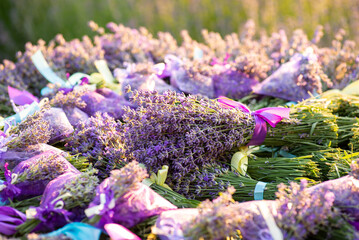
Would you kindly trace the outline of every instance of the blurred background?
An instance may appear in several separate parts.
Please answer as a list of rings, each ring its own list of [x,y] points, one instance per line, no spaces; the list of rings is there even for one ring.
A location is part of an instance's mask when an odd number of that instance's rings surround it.
[[[346,38],[359,42],[359,0],[235,0],[89,0],[37,0],[33,1],[25,0],[0,0],[0,62],[4,59],[14,60],[17,51],[23,51],[26,42],[36,43],[39,38],[48,41],[53,38],[59,33],[63,34],[66,40],[70,40],[74,38],[80,38],[84,35],[94,36],[87,24],[89,20],[93,20],[103,27],[109,22],[122,23],[127,26],[135,28],[143,26],[155,35],[159,31],[168,31],[180,41],[180,31],[186,28],[194,39],[201,41],[201,29],[205,28],[211,31],[219,32],[223,35],[233,32],[238,32],[245,22],[249,19],[253,19],[256,24],[258,36],[263,31],[268,34],[279,29],[285,29],[289,37],[294,29],[301,28],[311,37],[318,25],[323,25],[325,34],[320,44],[330,45],[335,33],[341,28],[346,31]]]

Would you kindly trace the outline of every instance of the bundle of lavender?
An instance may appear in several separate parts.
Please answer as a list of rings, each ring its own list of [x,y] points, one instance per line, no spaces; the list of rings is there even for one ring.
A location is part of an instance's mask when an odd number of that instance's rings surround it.
[[[320,93],[327,88],[332,87],[332,83],[323,71],[312,48],[307,48],[303,54],[296,54],[287,62],[282,65],[265,80],[254,88],[254,93],[286,99],[290,101],[300,101],[309,98],[311,94]]]
[[[136,110],[127,109],[123,119],[124,123],[121,126],[124,136],[124,147],[126,159],[133,159],[143,163],[149,171],[157,172],[164,164],[169,166],[169,180],[168,184],[176,191],[181,189],[180,182],[184,180],[186,175],[192,171],[200,171],[203,165],[211,163],[220,160],[223,154],[230,151],[235,147],[239,147],[249,142],[255,126],[252,116],[239,109],[225,109],[216,101],[191,95],[187,96],[170,91],[160,95],[156,92],[134,91],[132,94],[132,101],[139,106]]]
[[[63,91],[58,91],[56,95],[50,100],[50,105],[54,107],[62,108],[64,111],[68,119],[72,126],[76,126],[81,122],[86,122],[89,117],[86,113],[81,110],[82,109],[86,107],[86,103],[81,99],[82,96],[86,94],[87,90],[75,90],[65,94],[65,92]]]
[[[118,164],[122,165],[126,162],[126,158],[124,156],[124,152],[125,152],[122,135],[117,122],[106,113],[102,114],[98,113],[91,117],[85,122],[80,122],[71,137],[66,140],[67,141],[65,145],[66,149],[73,155],[79,154],[80,156],[85,157],[93,164],[95,168],[99,169],[99,177],[106,178],[111,170]]]
[[[133,161],[119,170],[113,170],[110,177],[104,180],[96,189],[96,196],[85,211],[86,215],[90,218],[90,222],[96,226],[102,228],[108,223],[117,223],[129,228],[134,226],[150,217],[161,214],[161,212],[178,208],[163,198],[147,186],[141,183],[143,179],[147,177],[147,172],[137,162]]]
[[[51,151],[48,151],[20,163],[11,171],[7,169],[7,164],[5,164],[5,182],[2,183],[0,193],[1,201],[6,202],[10,199],[11,200],[15,199],[20,200],[37,196],[42,194],[47,184],[56,177],[66,172],[78,173],[79,171],[75,168],[64,158],[62,156]]]
[[[349,201],[343,202],[341,196],[337,196],[336,191],[332,188],[323,186],[315,188],[307,188],[307,182],[303,179],[300,185],[294,182],[288,187],[282,183],[279,187],[276,201],[253,201],[242,203],[235,202],[232,196],[236,190],[232,187],[226,192],[219,195],[221,196],[212,201],[207,200],[201,203],[198,209],[194,209],[178,210],[162,214],[157,221],[154,230],[162,239],[184,238],[189,239],[285,239],[358,239],[358,233],[355,229],[353,221],[358,220],[357,215],[347,211],[353,209],[353,202],[357,197],[357,189],[353,186],[344,190],[345,198],[350,194],[355,194]],[[181,215],[185,217],[176,224],[162,224],[162,222],[171,223],[172,218]]]
[[[149,187],[161,196],[179,208],[186,208],[197,207],[200,202],[196,200],[192,199],[188,199],[182,195],[176,192],[171,189],[167,188],[162,185],[159,185],[155,183],[151,183]]]
[[[96,188],[99,184],[99,180],[95,175],[97,170],[91,169],[86,172],[80,173],[69,172],[59,176],[50,182],[47,186],[42,197],[41,202],[39,207],[30,207],[26,212],[28,220],[17,228],[18,233],[22,235],[32,232],[44,232],[53,231],[71,221],[82,221],[85,217],[84,210],[94,198]]]

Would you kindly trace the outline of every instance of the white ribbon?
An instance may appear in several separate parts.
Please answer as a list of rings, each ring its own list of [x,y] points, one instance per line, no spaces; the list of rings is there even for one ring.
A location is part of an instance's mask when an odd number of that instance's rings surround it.
[[[89,217],[100,214],[101,211],[103,210],[106,203],[106,195],[103,193],[101,193],[100,196],[100,204],[96,206],[91,207],[85,210],[85,213],[87,217]],[[108,206],[109,209],[113,209],[115,206],[115,199],[112,199]]]
[[[15,184],[18,178],[18,174],[14,173],[12,173],[11,178],[11,184]],[[4,184],[1,184],[0,187],[0,191],[4,190],[7,186]],[[3,181],[1,182],[3,183]]]
[[[265,221],[273,240],[282,240],[284,239],[283,235],[281,231],[277,225],[273,216],[266,205],[265,206],[265,202],[260,202],[262,203],[258,204],[259,209]]]
[[[67,198],[68,197],[73,196],[69,193],[62,194],[64,195],[59,196],[53,200],[52,199],[51,204],[55,203],[56,201],[55,209],[63,209],[64,205],[64,203],[63,199]],[[26,218],[29,219],[34,219],[37,213],[37,212],[36,208],[28,208],[30,209],[26,210]],[[60,199],[61,199],[61,201],[57,201]]]

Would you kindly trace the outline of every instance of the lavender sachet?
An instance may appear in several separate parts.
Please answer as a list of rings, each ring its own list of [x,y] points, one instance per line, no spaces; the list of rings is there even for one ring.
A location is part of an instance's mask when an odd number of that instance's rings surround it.
[[[84,90],[74,90],[70,92],[66,94],[65,93],[64,91],[60,91],[51,99],[50,104],[55,107],[62,108],[66,115],[71,125],[75,127],[81,122],[85,122],[89,118],[88,114],[79,109],[87,107],[85,102],[81,100],[81,97],[88,91]]]
[[[300,101],[308,98],[312,95],[320,94],[327,88],[332,86],[330,79],[326,76],[318,62],[317,57],[311,48],[309,48],[302,54],[296,54],[291,58],[289,62],[283,64],[273,73],[266,79],[254,88],[254,93],[264,95],[285,99],[291,101]]]
[[[26,212],[28,220],[24,225],[19,228],[22,233],[37,232],[48,232],[64,226],[69,222],[81,221],[86,217],[84,211],[95,196],[95,190],[99,183],[99,179],[96,175],[97,171],[93,169],[82,173],[76,172],[68,172],[59,176],[50,182],[47,186],[42,197],[41,202],[39,207],[30,207]]]
[[[86,106],[80,109],[86,113],[90,116],[94,116],[96,112],[107,113],[111,116],[117,119],[121,118],[124,112],[122,108],[125,106],[131,106],[131,104],[121,96],[114,92],[110,90],[111,92],[104,90],[99,90],[96,92],[88,92],[81,97],[82,101],[86,102]]]
[[[104,180],[98,187],[96,191],[96,196],[85,212],[95,226],[102,228],[108,223],[115,223],[120,224],[127,228],[130,228],[150,217],[160,214],[161,212],[177,208],[141,182],[147,175],[146,170],[141,167],[137,162],[131,162],[123,168],[119,170],[113,170],[110,177]]]
[[[5,163],[8,163],[7,169],[11,170],[17,165],[21,162],[48,151],[52,151],[57,154],[67,155],[66,154],[66,153],[59,149],[50,145],[43,143],[40,143],[32,145],[26,146],[22,148],[10,149],[6,149],[7,151],[0,152],[0,169],[3,170],[5,169]]]
[[[53,179],[66,172],[80,172],[74,167],[60,154],[50,150],[41,154],[35,156],[18,164],[12,171],[7,169],[8,164],[5,164],[5,182],[1,186],[0,194],[2,201],[6,201],[9,199],[21,200],[37,196],[42,194],[47,184]]]

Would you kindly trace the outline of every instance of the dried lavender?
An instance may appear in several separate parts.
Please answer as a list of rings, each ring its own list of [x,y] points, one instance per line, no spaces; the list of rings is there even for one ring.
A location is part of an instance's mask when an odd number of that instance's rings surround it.
[[[73,179],[65,184],[58,194],[60,196],[66,195],[68,197],[63,198],[66,209],[71,211],[71,209],[76,208],[84,208],[92,201],[95,196],[95,192],[96,188],[99,184],[99,178],[94,174],[97,174],[97,170],[91,169],[78,175]],[[70,192],[70,195],[66,194]]]
[[[251,116],[238,109],[226,109],[220,106],[215,100],[203,99],[193,95],[187,96],[170,91],[160,95],[156,92],[134,91],[132,97],[132,101],[139,106],[136,110],[127,108],[124,117],[124,123],[122,127],[124,132],[125,146],[125,156],[129,159],[134,159],[144,164],[150,171],[157,172],[164,164],[169,166],[170,184],[177,190],[181,189],[179,184],[183,180],[185,175],[191,171],[199,171],[203,165],[215,162],[222,155],[235,147],[244,145],[248,142],[254,127],[254,122]]]
[[[49,105],[45,105],[41,110],[32,115],[27,117],[25,120],[15,127],[10,130],[9,134],[12,139],[5,145],[10,149],[14,149],[23,148],[40,143],[47,143],[50,139],[53,131],[51,127],[49,122],[44,119],[45,112],[49,109]]]
[[[148,177],[147,171],[140,166],[136,161],[134,161],[129,163],[124,167],[119,170],[113,170],[109,179],[109,183],[111,187],[110,187],[114,193],[114,197],[117,198],[121,197],[123,194],[133,188],[137,188],[144,178]]]
[[[5,179],[6,177],[5,188],[1,192],[1,197],[3,200],[12,199],[22,200],[28,198],[34,197],[42,194],[46,186],[51,180],[66,172],[78,173],[79,171],[75,168],[64,158],[60,154],[50,150],[19,163],[11,172],[7,168],[7,162],[5,165]]]
[[[164,211],[176,209],[176,207],[145,185],[141,183],[144,178],[148,177],[147,171],[135,161],[134,161],[119,170],[113,170],[110,177],[106,179],[100,184],[96,190],[96,196],[89,206],[89,208],[85,210],[86,215],[90,218],[90,222],[95,224],[96,227],[103,228],[106,223],[117,223],[122,225],[127,228],[131,228],[150,217],[157,215]],[[145,202],[142,197],[146,196]]]
[[[75,130],[73,134],[68,140],[65,146],[72,154],[79,154],[89,159],[100,172],[100,177],[106,177],[113,168],[118,164],[125,162],[123,140],[122,135],[119,131],[119,125],[115,120],[106,113],[102,114],[98,113],[93,117],[89,118],[87,122],[78,124],[80,125]]]
[[[312,194],[307,189],[307,184],[306,180],[301,180],[301,184],[299,184],[292,182],[289,189],[283,184],[279,184],[277,193],[278,203],[278,214],[275,216],[276,222],[280,228],[284,231],[284,237],[292,239],[304,239],[311,235],[316,236],[321,229],[327,229],[328,238],[332,232],[330,228],[340,228],[340,226],[344,224],[344,220],[341,218],[340,211],[334,207],[335,196],[334,193],[327,189],[323,188],[317,191],[316,194]]]
[[[17,183],[28,181],[46,180],[49,181],[55,178],[65,172],[71,170],[68,168],[70,164],[62,158],[60,154],[44,154],[37,158],[36,157],[36,161],[32,161],[22,166],[24,168],[18,177]],[[19,168],[20,167],[15,167],[14,172]]]
[[[240,231],[238,231],[238,226],[241,221],[243,221],[242,216],[236,215],[233,214],[233,211],[229,211],[229,206],[235,204],[232,198],[232,194],[236,191],[233,187],[229,187],[227,191],[223,193],[216,199],[212,201],[207,200],[201,203],[199,207],[199,215],[187,225],[184,229],[184,237],[191,239],[223,239],[227,237],[240,237]]]
[[[88,91],[84,90],[75,90],[66,94],[62,91],[57,92],[55,96],[50,100],[50,105],[54,106],[55,107],[60,107],[62,108],[67,107],[71,107],[84,108],[86,107],[86,103],[80,98]]]

